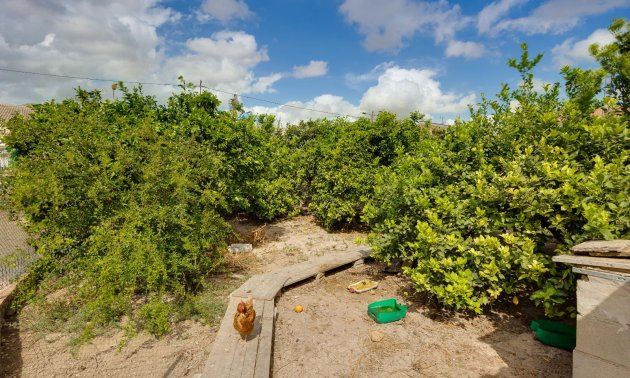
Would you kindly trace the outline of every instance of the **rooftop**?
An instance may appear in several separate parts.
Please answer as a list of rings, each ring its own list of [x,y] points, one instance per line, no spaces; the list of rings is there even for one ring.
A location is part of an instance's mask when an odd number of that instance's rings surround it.
[[[13,117],[16,114],[20,114],[24,116],[32,113],[33,109],[26,105],[18,105],[4,104],[0,104],[0,121],[6,121]]]

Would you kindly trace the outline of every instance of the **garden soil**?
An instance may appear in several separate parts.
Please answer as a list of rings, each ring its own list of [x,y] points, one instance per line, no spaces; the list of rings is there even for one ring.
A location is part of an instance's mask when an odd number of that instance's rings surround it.
[[[439,311],[422,299],[408,295],[410,291],[403,276],[383,274],[383,267],[375,262],[362,266],[338,270],[318,280],[312,280],[285,290],[278,301],[272,367],[273,377],[344,377],[505,376],[571,376],[571,353],[545,346],[534,340],[527,328],[528,321],[537,315],[517,306],[473,318]],[[15,314],[8,318],[3,330],[0,348],[0,377],[189,377],[201,372],[212,346],[218,325],[206,326],[194,321],[186,321],[173,325],[173,333],[159,339],[143,333],[131,339],[125,347],[118,348],[124,332],[116,330],[97,337],[77,350],[70,345],[70,335],[59,333],[41,333],[29,328]],[[365,235],[358,233],[328,233],[318,226],[310,216],[301,216],[271,224],[254,223],[245,219],[236,219],[231,222],[242,235],[240,242],[254,241],[254,253],[228,256],[232,265],[241,269],[233,275],[240,279],[319,256],[354,247]],[[409,305],[409,314],[402,321],[386,324],[376,324],[366,314],[367,305],[374,301],[392,297]],[[380,281],[379,289],[362,294],[351,294],[346,289],[347,285],[367,278]],[[301,314],[293,311],[298,303],[305,309]]]

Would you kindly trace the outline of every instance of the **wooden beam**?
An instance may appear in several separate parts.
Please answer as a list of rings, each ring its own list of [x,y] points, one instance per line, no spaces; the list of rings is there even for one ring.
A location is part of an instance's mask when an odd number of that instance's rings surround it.
[[[579,255],[601,256],[614,257],[630,257],[630,240],[618,239],[620,240],[612,240],[590,241],[584,242],[573,247],[572,252]]]
[[[259,377],[266,378],[270,375],[275,317],[275,297],[281,292],[282,288],[300,281],[370,256],[371,250],[366,247],[358,247],[353,250],[324,256],[288,267],[281,268],[271,272],[252,277],[230,295],[230,301],[204,370],[201,377]],[[233,318],[237,304],[243,299],[251,296],[254,300],[254,304],[257,314],[257,322],[254,330],[245,344],[240,340],[240,336],[233,327]]]
[[[625,272],[630,272],[630,259],[586,256],[568,255],[560,255],[552,257],[552,261],[556,262],[579,266],[587,266],[604,268],[609,269],[616,269]]]
[[[258,349],[254,375],[255,378],[267,378],[270,376],[270,372],[272,353],[274,322],[275,317],[274,315],[275,309],[273,301],[265,301],[265,313],[262,319],[262,327]]]

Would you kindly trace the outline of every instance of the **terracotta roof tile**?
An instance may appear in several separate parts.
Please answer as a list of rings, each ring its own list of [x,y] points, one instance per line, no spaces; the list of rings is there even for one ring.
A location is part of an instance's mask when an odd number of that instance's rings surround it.
[[[16,105],[0,104],[0,147],[5,147],[2,141],[2,137],[8,133],[6,129],[2,127],[2,124],[7,121],[11,118],[16,114],[20,114],[26,116],[32,113],[33,109],[28,106],[24,105]]]
[[[17,113],[25,116],[31,114],[34,110],[28,106],[24,105],[16,105],[0,104],[0,121],[7,121]]]

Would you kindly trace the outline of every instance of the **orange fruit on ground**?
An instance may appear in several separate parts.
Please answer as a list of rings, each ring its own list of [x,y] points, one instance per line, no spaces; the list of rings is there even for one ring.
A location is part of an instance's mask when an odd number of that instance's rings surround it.
[[[294,311],[297,313],[301,313],[303,311],[303,307],[302,306],[298,304],[298,305],[295,306]]]

